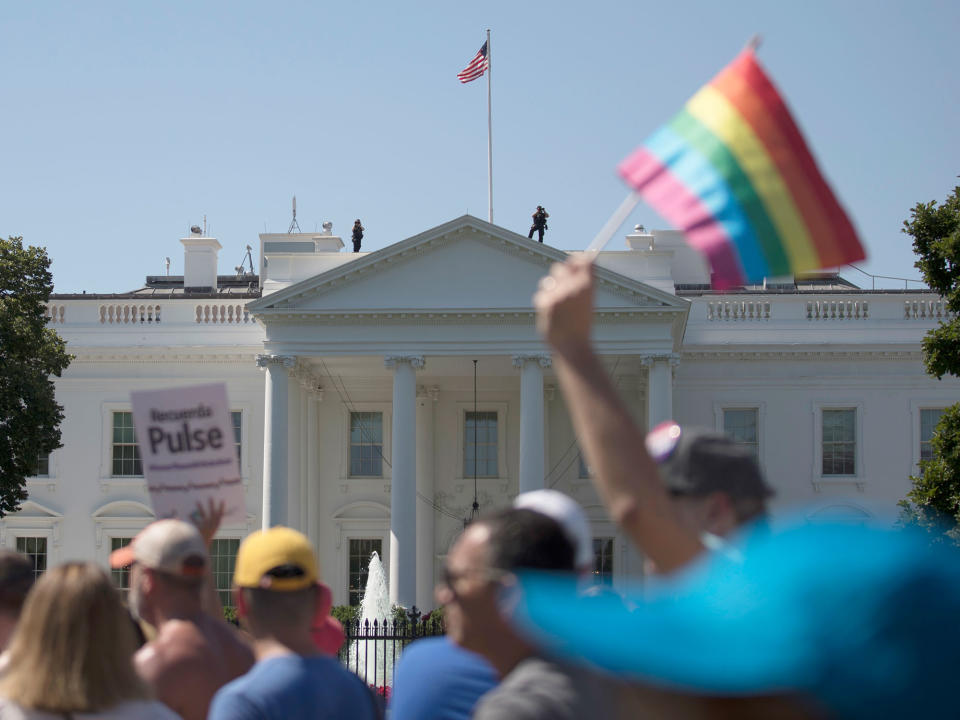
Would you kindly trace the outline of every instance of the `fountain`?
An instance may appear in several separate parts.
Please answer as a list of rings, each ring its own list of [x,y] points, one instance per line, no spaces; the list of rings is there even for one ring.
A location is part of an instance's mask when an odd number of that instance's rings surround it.
[[[359,623],[359,634],[373,634],[376,620],[378,634],[389,634],[383,623],[389,623],[388,627],[392,628],[392,616],[387,581],[381,560],[377,552],[373,552],[369,561],[367,581],[360,606]],[[378,688],[392,685],[394,644],[385,640],[354,640],[350,653],[349,666],[366,679],[368,683]]]

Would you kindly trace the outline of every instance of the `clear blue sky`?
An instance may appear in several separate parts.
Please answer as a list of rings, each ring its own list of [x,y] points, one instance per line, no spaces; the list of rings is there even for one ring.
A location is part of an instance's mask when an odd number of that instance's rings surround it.
[[[641,1],[452,3],[444,2],[163,2],[25,2],[0,4],[0,232],[49,248],[57,292],[112,292],[138,288],[146,274],[163,274],[163,256],[173,258],[172,273],[182,273],[182,237],[206,215],[212,234],[221,241],[220,272],[229,273],[261,231],[286,232],[292,195],[297,195],[300,228],[311,232],[327,219],[344,237],[357,216],[368,229],[363,249],[377,249],[469,212],[486,219],[486,80],[461,86],[455,76],[481,46],[487,27],[493,32],[494,222],[525,234],[535,205],[543,204],[551,214],[547,242],[563,249],[583,249],[627,193],[614,166],[740,50],[754,32],[764,38],[758,55],[786,97],[825,174],[860,231],[870,257],[864,267],[875,274],[917,277],[909,240],[899,229],[916,201],[946,198],[960,175],[959,2],[647,2]],[[641,204],[625,226],[669,227],[653,210]]]

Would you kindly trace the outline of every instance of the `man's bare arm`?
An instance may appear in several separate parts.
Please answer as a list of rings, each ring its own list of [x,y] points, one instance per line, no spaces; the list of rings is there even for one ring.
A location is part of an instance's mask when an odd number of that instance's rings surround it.
[[[213,574],[212,559],[209,555],[209,551],[225,512],[225,503],[221,501],[218,505],[212,499],[208,499],[208,504],[206,508],[199,502],[191,518],[201,534],[208,549],[208,557],[207,568],[204,576],[201,600],[203,611],[214,618],[223,619],[223,610],[219,595],[217,591]]]
[[[665,573],[681,567],[702,552],[703,547],[697,535],[681,525],[674,513],[667,493],[659,478],[656,464],[646,451],[643,434],[633,421],[591,345],[590,334],[593,312],[593,265],[583,260],[571,260],[566,263],[554,265],[534,298],[538,328],[554,352],[554,365],[576,432],[593,473],[594,483],[611,516],[639,548]]]

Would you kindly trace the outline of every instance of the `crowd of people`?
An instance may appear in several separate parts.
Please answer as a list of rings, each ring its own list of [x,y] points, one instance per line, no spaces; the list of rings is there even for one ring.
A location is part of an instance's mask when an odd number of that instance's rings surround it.
[[[804,525],[772,529],[766,518],[771,491],[751,453],[722,435],[669,422],[645,432],[635,424],[590,344],[594,269],[582,258],[554,266],[535,296],[539,331],[553,352],[557,376],[599,494],[611,518],[648,561],[650,580],[640,589],[591,586],[594,557],[589,523],[577,502],[554,490],[520,494],[512,506],[489,513],[467,526],[446,557],[435,599],[444,609],[446,636],[413,641],[400,655],[389,705],[334,657],[345,636],[330,614],[331,592],[323,583],[310,540],[293,529],[278,527],[250,534],[239,548],[232,585],[240,629],[224,622],[207,552],[223,508],[198,508],[197,523],[157,520],[111,557],[111,565],[131,569],[127,608],[104,570],[90,563],[64,563],[35,580],[31,563],[12,552],[0,557],[0,718],[162,718],[260,719],[341,718],[409,720],[592,718],[804,718],[953,717],[952,675],[960,665],[960,644],[954,616],[960,605],[960,564],[956,555],[903,531]]]

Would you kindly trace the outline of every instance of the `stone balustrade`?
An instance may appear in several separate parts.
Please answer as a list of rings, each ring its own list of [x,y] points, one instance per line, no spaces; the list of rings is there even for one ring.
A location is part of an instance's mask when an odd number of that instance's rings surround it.
[[[769,320],[771,316],[771,305],[770,301],[752,300],[736,300],[732,301],[719,301],[707,302],[707,321],[732,320]]]
[[[249,324],[255,322],[253,317],[249,314],[242,303],[205,303],[196,305],[195,311],[196,323],[229,324]]]
[[[944,300],[932,294],[854,293],[848,298],[840,294],[772,294],[766,295],[755,294],[693,297],[689,323],[693,326],[700,325],[718,330],[723,326],[759,329],[771,325],[787,327],[795,323],[838,322],[856,323],[865,327],[899,325],[905,330],[912,325],[921,330],[930,325],[956,317]],[[63,328],[61,332],[76,328],[107,327],[181,329],[217,326],[225,330],[257,327],[256,321],[246,309],[247,299],[166,299],[149,302],[126,299],[112,301],[101,298],[55,298],[46,305],[45,316],[50,324]]]
[[[160,304],[122,303],[113,303],[109,304],[100,304],[99,309],[99,320],[101,324],[115,325],[130,325],[159,324],[161,320],[161,308]]]
[[[65,322],[66,314],[66,307],[61,304],[51,303],[46,307],[45,316],[50,324],[62,324]]]
[[[869,316],[869,302],[865,300],[849,300],[826,299],[822,300],[806,301],[806,319],[811,320],[866,320]]]
[[[935,300],[908,300],[904,302],[904,318],[911,319],[923,318],[936,319],[944,319],[948,320],[954,318],[957,314],[949,310],[946,301],[940,299]]]

